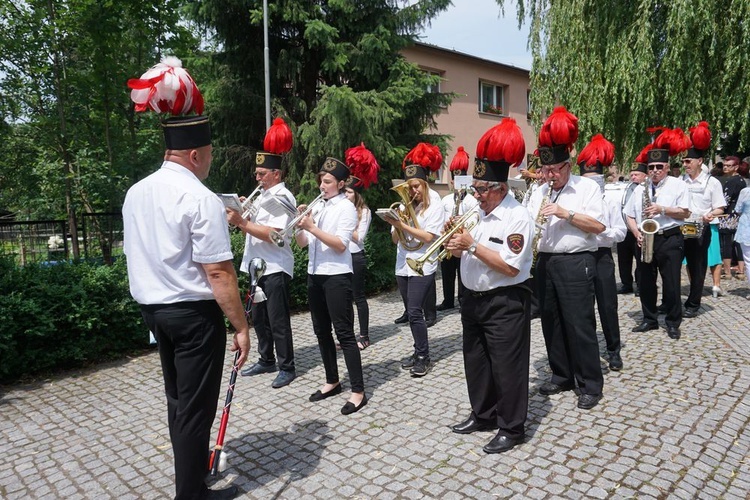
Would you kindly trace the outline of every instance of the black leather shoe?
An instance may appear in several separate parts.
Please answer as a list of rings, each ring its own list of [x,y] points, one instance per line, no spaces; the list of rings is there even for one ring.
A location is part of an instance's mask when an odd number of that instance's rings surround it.
[[[292,371],[280,370],[278,375],[272,383],[272,388],[280,388],[290,384],[296,377],[296,372]]]
[[[408,320],[408,315],[405,311],[401,316],[394,320],[394,323],[397,324],[403,324],[408,323],[409,319]]]
[[[507,436],[498,434],[486,445],[482,448],[484,452],[490,454],[506,452],[523,442],[523,437],[514,439]]]
[[[323,393],[319,390],[318,390],[308,398],[310,402],[314,402],[321,401],[330,397],[342,393],[342,385],[339,383],[335,388],[327,392]]]
[[[658,324],[654,324],[647,322],[644,321],[630,331],[635,332],[644,332],[658,329]]]
[[[206,499],[233,499],[238,495],[239,491],[237,486],[231,485],[225,488],[213,490],[209,489]]]
[[[626,286],[622,284],[618,286],[617,291],[618,294],[628,294],[633,292],[633,287],[631,286]]]
[[[367,404],[368,400],[365,394],[359,405],[355,405],[349,401],[342,407],[341,412],[344,415],[348,415],[354,413],[358,411]]]
[[[602,395],[581,394],[579,397],[577,407],[583,409],[591,409],[595,407],[602,398]]]
[[[698,309],[696,308],[686,308],[683,313],[683,318],[693,318],[698,316]]]
[[[498,425],[494,425],[480,422],[475,419],[473,415],[465,421],[456,425],[451,426],[452,432],[460,434],[470,434],[474,432],[487,431],[496,429]]]
[[[416,359],[416,354],[412,354],[411,356],[401,359],[401,368],[405,370],[410,370],[414,365],[414,363]]]
[[[436,318],[431,318],[430,320],[426,319],[425,321],[427,328],[429,328],[435,325],[437,321]]]
[[[608,352],[609,366],[610,370],[615,371],[620,371],[623,367],[623,362],[619,352],[612,351]]]
[[[667,329],[667,333],[670,339],[676,339],[674,340],[680,339],[681,335],[679,328],[675,326],[668,326]]]
[[[451,309],[453,309],[455,306],[452,304],[440,303],[442,304],[437,305],[436,308],[437,311],[443,311]]]
[[[415,358],[413,367],[410,370],[410,374],[414,377],[423,377],[431,370],[432,366],[429,356],[416,356]]]
[[[269,373],[276,372],[277,368],[276,364],[265,365],[259,362],[244,369],[240,372],[242,376],[251,376],[265,373]]]
[[[573,390],[574,389],[573,385],[559,385],[551,382],[547,382],[542,385],[539,389],[540,394],[545,395],[552,395],[567,391]]]

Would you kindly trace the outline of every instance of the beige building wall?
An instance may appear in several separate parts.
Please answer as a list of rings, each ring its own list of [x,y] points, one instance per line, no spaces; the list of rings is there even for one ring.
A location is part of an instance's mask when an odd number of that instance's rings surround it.
[[[438,182],[446,183],[449,179],[448,167],[459,145],[463,146],[470,156],[472,165],[477,142],[487,130],[501,121],[503,117],[508,116],[515,119],[523,132],[528,156],[536,149],[536,133],[527,118],[527,108],[529,85],[529,71],[500,63],[479,58],[451,50],[420,43],[401,51],[405,58],[427,71],[438,73],[441,77],[440,92],[453,92],[459,95],[451,105],[436,117],[437,125],[436,132],[453,136],[446,157],[445,165]],[[503,88],[503,103],[501,115],[480,111],[480,81]],[[512,169],[510,176],[517,175],[516,169]]]

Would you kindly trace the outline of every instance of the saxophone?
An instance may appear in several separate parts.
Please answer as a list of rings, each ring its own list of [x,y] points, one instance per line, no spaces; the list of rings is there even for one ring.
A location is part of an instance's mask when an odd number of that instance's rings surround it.
[[[549,203],[554,182],[554,180],[550,180],[547,185],[548,191],[544,198],[542,200],[535,221],[536,232],[532,244],[532,270],[535,269],[538,258],[539,247],[542,231],[548,221],[548,217],[543,215],[541,212],[543,207]]]
[[[660,224],[654,219],[643,219],[639,227],[639,229],[643,237],[641,248],[641,261],[644,263],[651,263],[653,258],[653,245],[654,235],[660,230]],[[643,199],[642,202],[642,214],[645,214],[646,209],[652,205],[649,190],[651,187],[651,183],[648,179],[643,183],[644,189]]]

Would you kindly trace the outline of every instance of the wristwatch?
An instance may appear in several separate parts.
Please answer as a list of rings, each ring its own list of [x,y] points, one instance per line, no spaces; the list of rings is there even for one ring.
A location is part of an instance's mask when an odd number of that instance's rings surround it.
[[[569,223],[571,223],[576,213],[575,211],[569,209],[567,221]]]
[[[472,255],[474,255],[476,251],[477,247],[477,245],[476,243],[472,243],[467,250],[468,253]]]

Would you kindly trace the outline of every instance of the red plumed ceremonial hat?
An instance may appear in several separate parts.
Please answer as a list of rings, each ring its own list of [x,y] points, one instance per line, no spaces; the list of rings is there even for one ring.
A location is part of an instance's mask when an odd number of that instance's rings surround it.
[[[525,142],[519,126],[513,118],[504,118],[501,122],[488,130],[479,140],[476,150],[476,157],[473,178],[489,181],[506,182],[508,177],[508,173],[511,166],[515,166],[521,163],[525,156]]]
[[[603,174],[603,168],[611,165],[614,159],[615,146],[601,134],[596,134],[591,140],[580,152],[577,159],[577,162],[581,168],[581,173],[592,173]]]
[[[547,119],[540,130],[538,144],[540,158],[542,165],[547,165],[560,163],[569,159],[569,153],[572,149],[578,137],[578,118],[562,106],[557,106]]]
[[[350,148],[345,151],[345,163],[349,166],[351,174],[350,181],[351,181],[347,187],[351,187],[358,190],[369,188],[370,185],[377,182],[378,174],[380,167],[373,153],[365,147],[364,143],[359,144],[361,145]]]
[[[469,154],[465,150],[463,146],[459,146],[456,153],[453,158],[450,165],[450,169],[451,173],[455,175],[459,172],[467,173],[469,166]]]
[[[712,138],[708,123],[705,121],[701,121],[696,126],[689,129],[691,146],[688,148],[685,158],[703,158],[706,152],[710,147]]]
[[[293,145],[293,137],[291,129],[282,118],[275,118],[271,126],[266,133],[263,145],[264,151],[258,151],[256,154],[256,165],[264,168],[275,169],[281,169],[282,163],[282,154],[290,151]]]
[[[653,148],[648,153],[648,163],[669,163],[669,157],[677,155],[686,150],[690,145],[690,140],[681,128],[666,129],[655,139]]]
[[[442,164],[443,158],[439,148],[431,144],[422,142],[417,144],[405,157],[402,165],[405,175],[405,179],[418,178],[426,180],[429,171],[433,172],[438,170]]]

